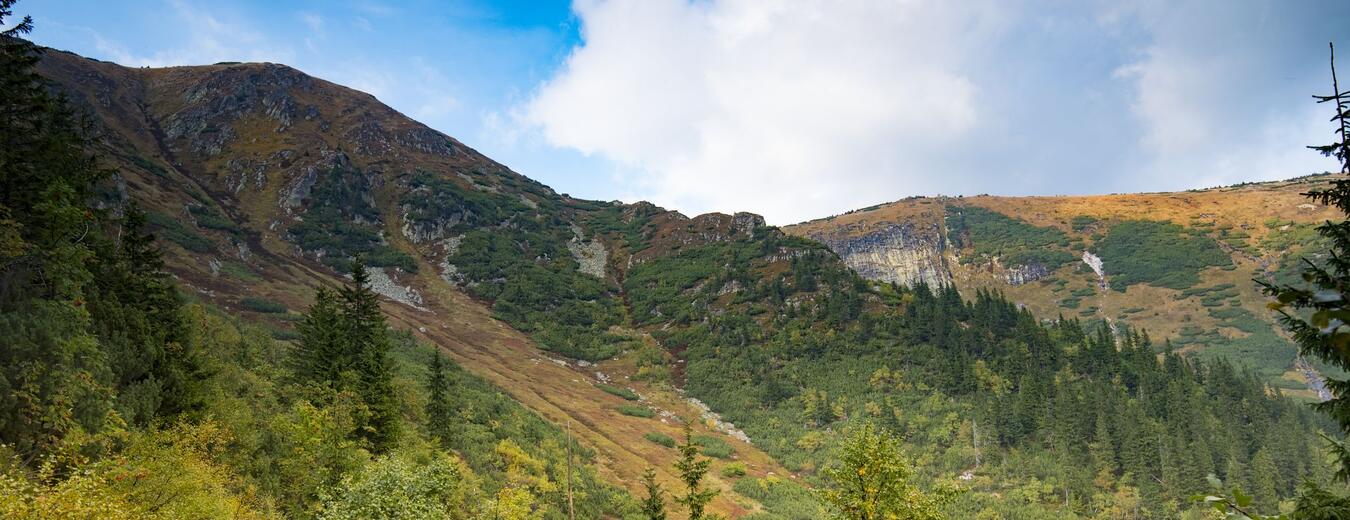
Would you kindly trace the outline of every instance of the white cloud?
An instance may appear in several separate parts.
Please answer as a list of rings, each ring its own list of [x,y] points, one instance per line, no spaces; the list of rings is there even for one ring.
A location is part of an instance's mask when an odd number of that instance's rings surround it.
[[[1316,65],[1319,49],[1316,35],[1306,47],[1303,36],[1317,32],[1313,26],[1278,19],[1265,2],[1231,2],[1218,9],[1209,1],[1138,3],[1128,10],[1146,30],[1151,41],[1138,59],[1118,69],[1117,76],[1131,83],[1135,90],[1129,109],[1144,125],[1139,145],[1146,160],[1136,175],[1153,178],[1170,189],[1284,178],[1324,170],[1335,165],[1303,148],[1325,140],[1325,110],[1307,101],[1312,91],[1292,91],[1287,86],[1307,81],[1311,89],[1329,71],[1315,67],[1289,67],[1291,63]]]
[[[1056,7],[1027,2],[748,0],[579,0],[575,5],[584,41],[525,104],[508,113],[550,145],[609,159],[627,170],[618,189],[686,212],[752,210],[777,223],[789,223],[914,194],[955,193],[1072,193],[1183,188],[1304,174],[1322,163],[1302,149],[1326,123],[1305,104],[1308,73],[1279,69],[1281,64],[1310,58],[1285,44],[1310,27],[1296,9],[1268,3],[1203,0],[1184,2],[1087,3]]]
[[[585,45],[574,51],[559,74],[544,85],[523,111],[525,123],[539,127],[548,143],[609,157],[641,172],[628,180],[656,202],[692,211],[751,209],[778,223],[890,197],[905,188],[932,189],[923,176],[933,174],[946,150],[970,138],[980,114],[980,88],[961,72],[964,57],[979,40],[956,41],[949,34],[978,28],[997,29],[1000,20],[995,3],[966,3],[960,7],[926,2],[795,2],[651,0],[577,3]]]

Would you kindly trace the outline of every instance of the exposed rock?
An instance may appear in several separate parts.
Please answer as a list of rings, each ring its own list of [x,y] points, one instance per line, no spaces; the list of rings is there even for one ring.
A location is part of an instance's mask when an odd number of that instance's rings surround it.
[[[449,262],[449,258],[456,254],[464,235],[459,235],[445,240],[442,244],[445,252],[441,263],[439,264],[441,277],[448,282],[454,284],[460,283],[462,279],[459,275],[457,267]]]
[[[1104,265],[1102,259],[1091,252],[1085,251],[1082,257],[1082,261],[1090,267],[1099,278],[1099,286],[1104,289],[1108,286],[1104,271]]]
[[[912,223],[897,224],[889,223],[875,231],[856,236],[849,236],[844,234],[818,235],[810,237],[823,243],[842,258],[846,264],[861,276],[871,280],[912,285],[922,282],[934,287],[952,283],[952,274],[947,262],[945,242],[938,223],[921,228]]]
[[[698,410],[702,419],[713,428],[718,431],[748,444],[752,444],[751,440],[747,434],[743,431],[738,429],[735,425],[722,419],[719,414],[713,411],[704,403],[697,399],[688,396],[686,400]]]
[[[414,307],[421,308],[424,300],[417,291],[410,286],[402,286],[390,277],[384,268],[368,268],[371,291],[391,299]]]
[[[572,230],[575,236],[566,244],[573,257],[579,264],[578,271],[601,279],[605,279],[605,268],[608,261],[608,252],[602,243],[598,240],[584,239],[581,228],[573,225]]]
[[[1049,271],[1044,265],[1037,263],[1032,264],[1011,266],[1006,269],[1004,276],[1007,283],[1011,285],[1021,285],[1042,279],[1050,275]]]

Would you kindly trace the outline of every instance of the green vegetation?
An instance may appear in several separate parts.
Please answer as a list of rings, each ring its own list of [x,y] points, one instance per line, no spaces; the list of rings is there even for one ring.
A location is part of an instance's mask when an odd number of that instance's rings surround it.
[[[724,478],[738,478],[743,477],[748,473],[744,463],[736,462],[725,465],[720,472]]]
[[[915,472],[903,455],[900,441],[887,432],[879,431],[869,424],[861,427],[847,438],[842,448],[839,464],[825,469],[825,477],[831,484],[821,493],[825,503],[833,509],[834,517],[840,520],[870,520],[884,518],[903,518],[917,520],[939,520],[943,518],[942,505],[950,497],[950,493],[929,494],[914,484]]]
[[[323,263],[339,271],[350,271],[352,261],[359,257],[368,265],[379,267],[397,267],[413,273],[417,268],[415,261],[405,253],[387,245],[380,230],[381,215],[370,198],[371,186],[367,175],[354,167],[335,166],[330,170],[320,173],[308,197],[302,221],[288,228],[287,237],[303,250],[320,256]]]
[[[7,115],[0,128],[0,266],[0,390],[0,517],[18,520],[60,518],[153,519],[202,518],[317,518],[425,517],[567,518],[560,478],[570,474],[579,518],[621,518],[636,515],[636,504],[621,491],[598,481],[590,452],[492,386],[445,361],[440,418],[428,418],[419,404],[430,399],[422,382],[432,351],[405,334],[390,334],[358,268],[354,284],[333,295],[323,291],[304,321],[296,346],[274,341],[266,329],[247,325],[205,306],[183,304],[147,228],[194,245],[189,229],[146,214],[129,201],[116,201],[124,215],[118,219],[86,203],[105,172],[83,150],[92,148],[69,110],[32,73],[37,50],[19,37],[30,28],[26,20],[0,35],[0,78],[7,87],[0,108]],[[449,426],[433,440],[424,432],[432,422]],[[263,311],[277,311],[275,302],[240,302]],[[0,0],[0,23],[9,15],[13,0]]]
[[[692,440],[693,444],[699,447],[700,453],[705,456],[721,459],[726,459],[731,457],[734,452],[734,448],[719,436],[711,435],[693,435]]]
[[[627,388],[620,387],[603,383],[596,383],[595,386],[599,389],[605,392],[622,398],[631,401],[637,401],[639,398],[638,394]]]
[[[150,230],[156,232],[164,238],[179,245],[189,251],[196,253],[204,253],[213,251],[215,247],[211,241],[194,230],[186,226],[178,220],[170,216],[155,212],[148,212],[147,221],[150,225]]]
[[[975,206],[948,206],[946,220],[949,235],[957,248],[972,247],[974,255],[987,259],[997,256],[1004,265],[1013,266],[1038,264],[1052,270],[1075,260],[1075,256],[1066,250],[1070,239],[1061,231],[1052,227],[1038,227],[993,211]]]
[[[747,518],[757,520],[817,520],[823,516],[822,506],[816,501],[816,495],[806,488],[795,482],[774,476],[770,476],[763,478],[743,478],[736,481],[733,488],[737,493],[760,502],[766,511]]]
[[[1070,222],[1073,231],[1078,232],[1085,232],[1100,221],[1094,217],[1085,215],[1077,215],[1072,218]]]
[[[1350,330],[1346,326],[1350,311],[1343,293],[1350,280],[1350,220],[1328,221],[1318,227],[1317,232],[1330,244],[1325,265],[1308,263],[1300,274],[1304,283],[1296,285],[1264,284],[1265,293],[1274,299],[1270,307],[1279,312],[1282,324],[1293,334],[1301,354],[1344,370],[1350,369]],[[1249,498],[1240,491],[1224,494],[1217,500],[1204,499],[1222,510],[1230,504],[1255,503],[1250,505],[1266,511],[1279,511],[1277,485],[1269,469],[1276,466],[1268,450],[1262,450],[1253,460],[1254,472],[1261,476],[1246,485],[1237,485],[1238,489],[1249,489],[1253,493]],[[1319,103],[1333,102],[1338,141],[1331,144],[1311,148],[1340,162],[1343,175],[1350,173],[1350,93],[1342,92],[1335,81],[1334,47],[1331,64],[1334,90],[1331,95],[1315,96]],[[1338,518],[1350,516],[1350,497],[1325,489],[1317,482],[1308,482],[1303,489],[1294,514],[1295,518]],[[1317,406],[1331,417],[1342,434],[1350,433],[1350,386],[1345,379],[1333,379],[1326,383],[1333,397]],[[1350,215],[1350,179],[1338,175],[1329,187],[1311,191],[1306,195],[1314,201],[1333,206],[1343,214]],[[1343,441],[1331,439],[1331,454],[1337,461],[1337,477],[1343,481],[1350,477],[1350,453]]]
[[[1188,236],[1180,226],[1168,222],[1146,221],[1125,221],[1112,226],[1105,237],[1095,244],[1093,253],[1104,259],[1104,268],[1113,289],[1123,291],[1130,285],[1140,283],[1181,290],[1198,284],[1200,271],[1206,268],[1232,265],[1232,261],[1211,238],[1200,236]]]
[[[645,406],[624,405],[615,408],[620,414],[630,416],[644,418],[651,418],[655,416],[655,412],[651,409]]]
[[[663,433],[657,432],[649,432],[643,435],[645,439],[653,443],[669,448],[673,448],[675,445],[675,439],[672,437]]]
[[[268,313],[273,314],[286,313],[288,310],[284,304],[269,299],[254,297],[248,297],[240,300],[240,306],[246,310],[261,313]]]

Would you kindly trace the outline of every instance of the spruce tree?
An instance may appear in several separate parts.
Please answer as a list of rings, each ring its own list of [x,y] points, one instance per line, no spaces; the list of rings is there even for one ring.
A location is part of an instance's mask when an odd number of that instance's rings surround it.
[[[350,351],[344,331],[343,318],[334,291],[322,286],[316,291],[315,302],[308,310],[298,326],[299,338],[290,357],[292,369],[299,383],[335,389],[341,379],[341,374],[351,367]]]
[[[446,376],[444,362],[440,352],[433,352],[430,373],[427,383],[429,397],[426,408],[428,430],[431,435],[439,439],[443,445],[449,441],[451,432],[450,416],[452,412],[448,401],[447,390],[448,381]]]
[[[331,396],[338,392],[349,391],[360,397],[369,412],[368,420],[358,429],[359,435],[376,452],[386,451],[396,443],[400,428],[398,400],[394,392],[392,369],[388,355],[390,344],[386,322],[379,306],[378,296],[369,287],[369,277],[360,259],[353,264],[352,283],[342,287],[335,293],[321,288],[316,294],[316,302],[309,310],[299,328],[301,336],[291,360],[298,380],[326,390],[321,395]]]
[[[396,442],[399,431],[399,409],[392,382],[392,370],[388,356],[390,345],[387,327],[383,314],[379,307],[378,295],[369,288],[369,277],[363,262],[359,258],[354,262],[351,274],[352,283],[338,290],[343,312],[342,329],[350,345],[354,371],[357,377],[357,391],[370,411],[369,424],[362,435],[376,452],[386,451]]]
[[[715,497],[719,494],[718,490],[704,489],[702,482],[710,467],[710,461],[699,456],[699,448],[692,440],[692,426],[686,422],[684,428],[684,441],[677,448],[681,458],[675,462],[675,467],[686,489],[684,494],[675,498],[676,502],[683,505],[689,510],[689,520],[700,520],[704,518],[706,506]]]
[[[656,473],[654,468],[648,467],[644,472],[642,478],[646,495],[641,502],[641,509],[642,517],[648,520],[666,520],[667,516],[665,510],[665,501],[664,497],[665,491],[656,479]]]

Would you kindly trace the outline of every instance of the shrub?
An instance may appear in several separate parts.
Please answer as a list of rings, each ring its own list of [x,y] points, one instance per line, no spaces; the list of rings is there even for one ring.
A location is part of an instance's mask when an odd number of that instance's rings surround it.
[[[735,462],[727,465],[722,468],[721,473],[725,478],[737,478],[745,476],[747,472],[745,465],[739,462]]]
[[[1061,230],[1051,227],[1039,227],[999,213],[975,206],[948,206],[946,219],[949,236],[957,247],[972,247],[975,255],[987,258],[999,257],[1002,263],[1009,266],[1037,264],[1053,269],[1073,261],[1075,256],[1062,249],[1070,244],[1068,238]]]
[[[668,448],[672,448],[675,446],[676,442],[674,438],[663,433],[657,432],[649,432],[643,435],[645,439],[651,442]]]
[[[1105,238],[1095,244],[1094,253],[1103,258],[1105,270],[1113,289],[1123,291],[1130,285],[1141,283],[1180,290],[1191,287],[1199,282],[1199,272],[1205,268],[1232,265],[1231,259],[1210,237],[1186,235],[1180,226],[1168,222],[1148,221],[1126,221],[1112,226]]]
[[[721,459],[729,458],[734,452],[734,448],[718,436],[708,435],[694,435],[692,439],[693,444],[699,446],[702,454],[711,457]]]
[[[274,314],[285,313],[289,309],[283,304],[276,301],[263,298],[253,297],[249,297],[241,300],[240,305],[247,310],[260,313]]]
[[[624,415],[643,418],[654,418],[655,412],[649,408],[642,406],[624,405],[616,408],[618,412]]]
[[[596,383],[595,386],[605,392],[622,398],[631,401],[635,401],[639,399],[639,397],[636,393],[629,389],[615,386],[603,383]]]

